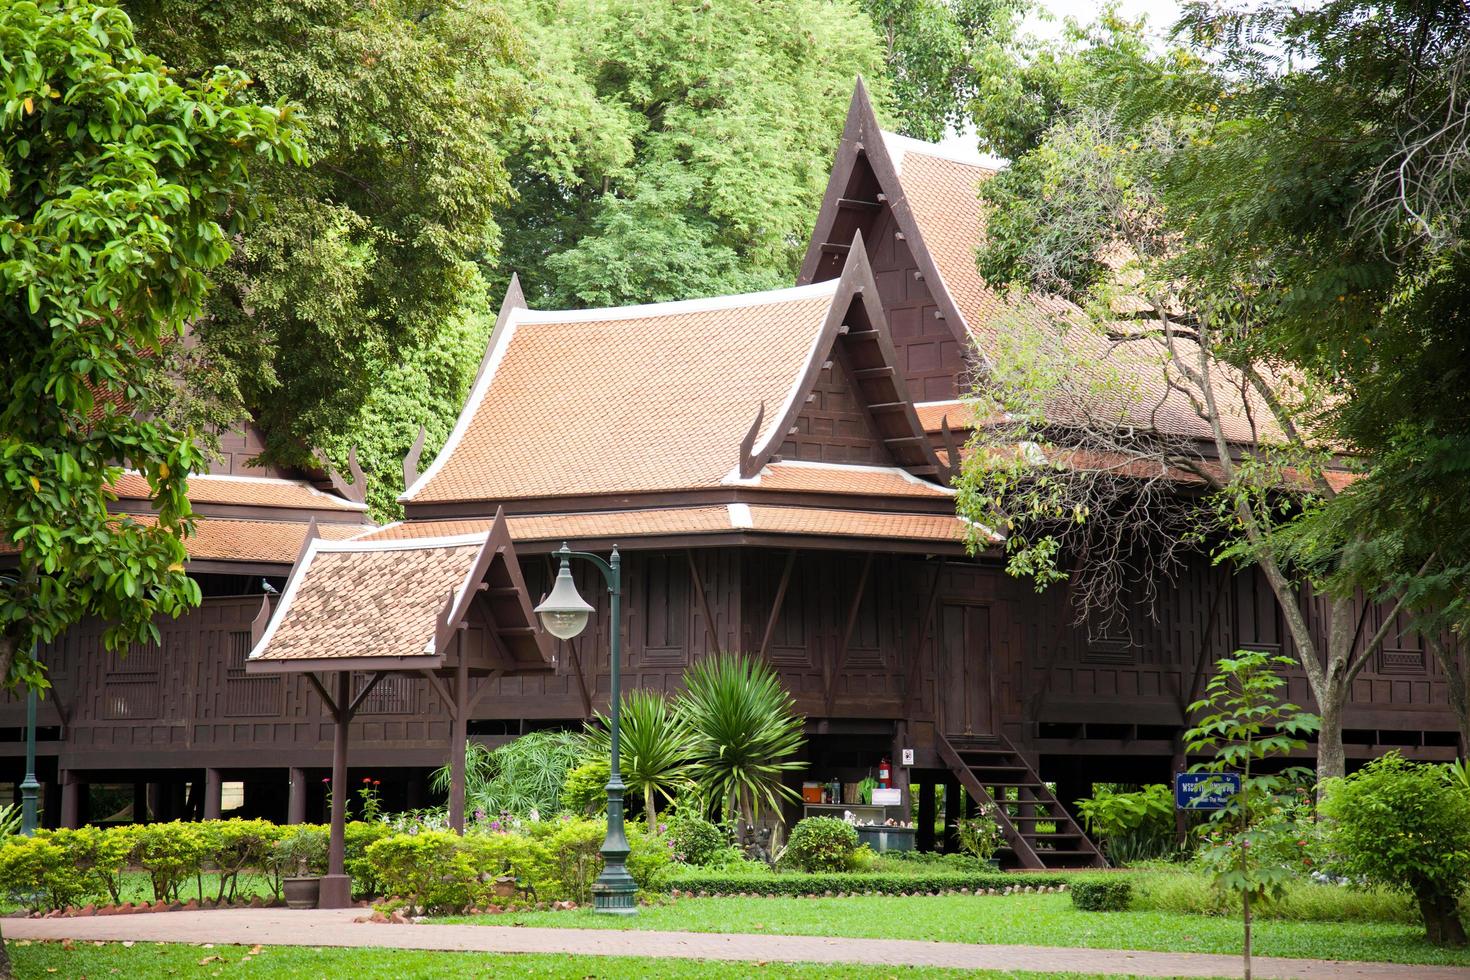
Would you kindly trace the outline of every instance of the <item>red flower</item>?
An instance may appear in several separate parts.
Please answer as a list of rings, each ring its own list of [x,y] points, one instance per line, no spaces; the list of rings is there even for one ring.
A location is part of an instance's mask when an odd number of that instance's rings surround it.
[[[364,777],[362,781],[365,784],[371,784],[371,777]]]
[[[375,788],[381,784],[381,780],[373,780],[372,784]]]
[[[324,778],[320,781],[324,784],[328,784],[330,783],[330,779],[328,778]]]

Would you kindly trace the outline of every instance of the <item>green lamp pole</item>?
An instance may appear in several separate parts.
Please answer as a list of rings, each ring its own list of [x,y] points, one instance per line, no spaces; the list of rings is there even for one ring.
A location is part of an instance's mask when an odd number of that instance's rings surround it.
[[[37,690],[29,686],[27,698],[26,743],[25,773],[20,786],[22,800],[22,818],[21,833],[26,836],[32,836],[38,827],[38,793],[40,786],[35,774],[36,762]]]
[[[622,599],[621,560],[615,546],[607,562],[595,554],[571,551],[565,542],[554,554],[560,558],[560,567],[553,590],[535,609],[547,631],[560,639],[569,640],[583,632],[594,610],[578,593],[570,569],[570,558],[586,559],[600,570],[610,592],[610,776],[607,784],[608,816],[607,832],[601,851],[605,867],[592,887],[595,912],[627,915],[636,914],[636,884],[627,870],[626,861],[630,850],[624,826],[624,795],[626,788],[620,772],[619,756],[620,718],[621,603]]]

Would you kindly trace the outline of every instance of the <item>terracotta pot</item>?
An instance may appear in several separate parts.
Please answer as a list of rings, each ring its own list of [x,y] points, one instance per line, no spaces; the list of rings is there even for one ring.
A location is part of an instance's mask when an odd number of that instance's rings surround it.
[[[286,902],[290,909],[313,909],[317,907],[319,898],[320,878],[315,876],[308,877],[288,877],[284,879],[283,891]]]
[[[506,877],[496,878],[494,888],[495,894],[500,897],[513,897],[516,893],[517,889],[515,877]]]

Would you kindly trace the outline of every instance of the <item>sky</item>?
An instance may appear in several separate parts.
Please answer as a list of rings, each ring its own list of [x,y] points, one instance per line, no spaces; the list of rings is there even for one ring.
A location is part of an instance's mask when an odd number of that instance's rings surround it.
[[[1036,36],[1050,39],[1059,36],[1066,18],[1071,17],[1084,24],[1094,21],[1106,3],[1102,0],[1039,0],[1039,6],[1050,15],[1050,20],[1033,13],[1025,23],[1025,29]],[[1119,12],[1126,18],[1147,17],[1146,27],[1150,34],[1164,34],[1180,16],[1180,3],[1176,0],[1121,0],[1118,4]],[[952,151],[974,153],[976,141],[972,129],[951,135],[939,144]],[[993,165],[1004,164],[1001,160],[987,157],[984,162]]]

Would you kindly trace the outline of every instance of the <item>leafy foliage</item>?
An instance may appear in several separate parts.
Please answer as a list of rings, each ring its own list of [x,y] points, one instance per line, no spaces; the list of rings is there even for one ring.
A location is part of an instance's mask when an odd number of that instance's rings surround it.
[[[109,622],[103,639],[110,649],[159,638],[154,615],[175,615],[199,600],[198,587],[183,574],[184,549],[179,537],[189,524],[183,480],[201,462],[190,436],[158,417],[173,387],[160,369],[164,349],[205,306],[207,273],[231,257],[231,238],[247,229],[254,214],[250,165],[288,169],[303,157],[287,108],[260,106],[246,96],[246,78],[216,67],[187,82],[176,81],[166,64],[138,49],[127,15],[108,5],[16,2],[0,8],[1,121],[4,159],[0,164],[0,286],[5,296],[0,370],[5,394],[0,414],[0,527],[17,553],[17,575],[0,577],[0,684],[44,685],[44,675],[29,653],[90,612]],[[126,465],[144,474],[152,489],[157,522],[122,521],[107,514],[108,487]]]
[[[884,90],[881,54],[869,22],[852,5],[801,0],[687,0],[649,5],[635,0],[538,2],[515,0],[506,4],[537,61],[532,117],[520,125],[509,161],[517,198],[501,219],[506,232],[498,266],[501,282],[518,271],[533,306],[576,306],[647,302],[773,287],[791,283],[823,188],[853,80],[860,74]]]
[[[1122,792],[1106,787],[1096,788],[1093,797],[1077,801],[1077,809],[1089,832],[1098,838],[1111,863],[1116,866],[1163,856],[1173,848],[1175,831],[1175,808],[1173,792],[1166,784],[1152,784],[1132,792]]]
[[[847,869],[852,855],[858,848],[859,841],[856,829],[846,821],[833,817],[806,817],[795,825],[779,862],[783,869],[787,867],[803,872],[812,873],[840,872]]]
[[[963,818],[956,821],[954,825],[957,840],[963,852],[982,861],[989,861],[1003,842],[1003,832],[997,819],[993,804],[986,804],[976,816]]]
[[[694,732],[696,758],[693,776],[702,794],[729,817],[738,814],[751,822],[764,809],[779,811],[782,800],[799,800],[797,792],[782,782],[783,774],[800,770],[805,764],[791,758],[804,746],[803,719],[794,712],[794,701],[770,666],[747,655],[728,653],[699,660],[684,672],[685,689],[677,701],[678,715]]]
[[[610,778],[610,759],[598,758],[583,763],[568,771],[560,797],[561,806],[564,811],[580,816],[596,816],[606,811],[607,801],[606,788]]]
[[[714,824],[694,813],[681,811],[667,822],[667,837],[671,845],[674,861],[693,866],[703,866],[713,863],[719,855],[728,848],[728,841]]]
[[[1329,839],[1338,867],[1347,874],[1360,875],[1375,884],[1410,892],[1417,899],[1429,942],[1463,947],[1467,940],[1457,907],[1458,898],[1470,887],[1470,791],[1447,782],[1435,767],[1410,763],[1394,752],[1329,785],[1320,810],[1330,820]]]
[[[1186,749],[1191,753],[1211,752],[1211,760],[1193,767],[1193,771],[1240,774],[1240,789],[1215,813],[1197,858],[1212,871],[1216,888],[1240,899],[1245,929],[1244,954],[1246,974],[1251,970],[1252,903],[1282,895],[1299,859],[1272,825],[1281,810],[1272,805],[1308,772],[1295,766],[1272,774],[1252,773],[1253,764],[1307,748],[1302,736],[1317,731],[1321,721],[1290,703],[1280,701],[1278,692],[1287,682],[1276,673],[1277,667],[1292,666],[1293,660],[1256,651],[1238,651],[1233,658],[1222,658],[1206,688],[1205,697],[1189,706],[1197,721],[1185,734]]]
[[[656,825],[659,796],[670,803],[677,794],[693,788],[692,763],[697,737],[662,693],[643,689],[635,689],[623,694],[620,716],[620,771],[628,788],[644,797],[644,819],[651,825]],[[599,713],[588,727],[588,741],[598,752],[610,754],[610,722]]]
[[[586,737],[578,733],[550,729],[528,733],[492,750],[471,740],[466,745],[466,816],[480,811],[489,816],[507,812],[518,817],[528,816],[534,811],[547,816],[556,812],[568,772],[578,766],[590,754]],[[447,792],[451,769],[446,766],[434,772],[430,784],[438,791]]]
[[[1133,901],[1133,886],[1129,880],[1122,878],[1099,880],[1084,880],[1076,882],[1071,889],[1072,904],[1079,909],[1086,911],[1126,911]]]
[[[470,340],[454,327],[483,295],[480,263],[494,260],[500,237],[495,212],[509,199],[510,183],[504,159],[510,134],[528,109],[527,55],[501,4],[464,0],[429,7],[397,0],[367,5],[341,0],[296,4],[251,0],[223,7],[200,0],[142,0],[135,4],[141,37],[190,78],[224,62],[248,72],[266,98],[292,101],[311,165],[305,170],[261,167],[255,199],[270,206],[273,220],[244,235],[232,261],[212,273],[217,287],[196,332],[202,344],[190,375],[193,389],[206,393],[229,419],[248,411],[267,432],[269,453],[282,462],[306,462],[313,446],[327,446],[339,466],[345,463],[345,439],[369,432],[397,444],[363,453],[381,506],[392,507],[399,462],[421,422],[437,431],[453,416],[434,412],[462,393],[462,377],[445,386],[437,373],[445,358],[456,360]],[[375,410],[362,410],[387,373],[411,380],[421,404],[401,404],[386,432],[373,428]]]
[[[936,869],[916,865],[914,869],[897,872],[772,873],[768,870],[717,870],[674,866],[659,878],[659,887],[696,894],[782,896],[819,896],[827,894],[937,894],[950,891],[1038,887],[1074,886],[1082,879],[1074,874],[1008,873],[991,871],[971,872]]]

